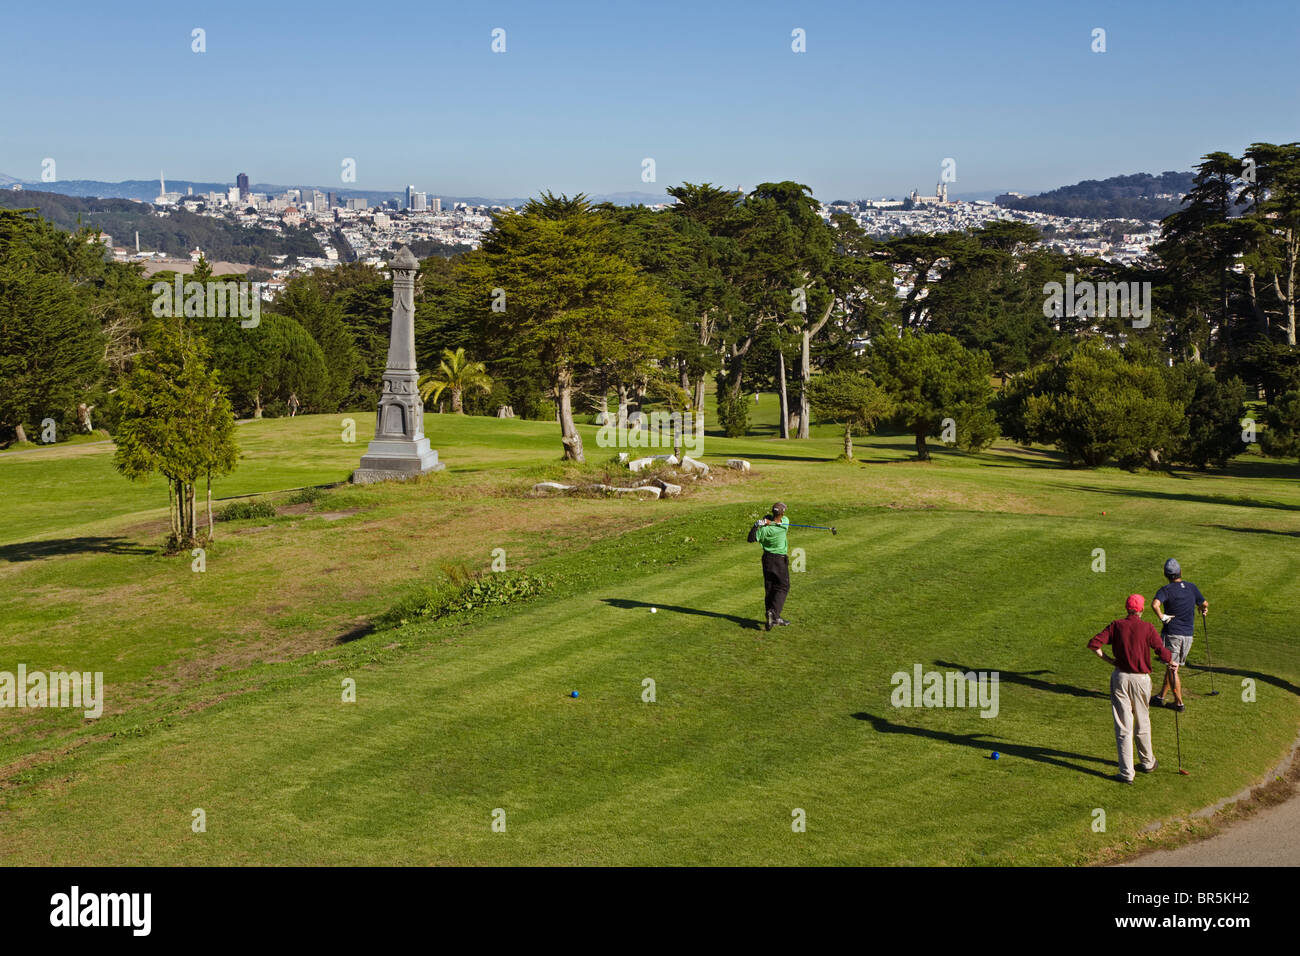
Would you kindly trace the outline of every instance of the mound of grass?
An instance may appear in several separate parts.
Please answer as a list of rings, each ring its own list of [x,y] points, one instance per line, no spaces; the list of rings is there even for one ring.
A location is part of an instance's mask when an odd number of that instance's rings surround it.
[[[600,484],[621,488],[629,488],[644,485],[653,478],[682,486],[684,494],[688,492],[698,478],[665,460],[654,460],[634,473],[616,455],[604,460],[577,464],[569,462],[558,462],[528,471],[529,479],[526,487],[530,488],[536,482],[553,481],[576,487],[570,494],[589,497],[612,497],[610,492],[593,487]],[[741,473],[716,467],[703,480],[710,482],[723,475],[734,481],[744,477]]]
[[[488,607],[518,604],[540,595],[548,589],[550,582],[543,576],[520,572],[483,573],[470,571],[462,565],[443,565],[444,578],[434,584],[423,586],[374,621],[376,629],[398,627],[420,620],[436,620],[455,614]]]
[[[222,521],[253,519],[274,518],[278,513],[276,507],[269,502],[255,499],[233,502],[219,509],[214,515],[215,520]]]
[[[317,487],[309,487],[301,489],[293,494],[286,500],[286,504],[292,505],[301,504],[313,504],[325,497],[326,493],[324,489]]]

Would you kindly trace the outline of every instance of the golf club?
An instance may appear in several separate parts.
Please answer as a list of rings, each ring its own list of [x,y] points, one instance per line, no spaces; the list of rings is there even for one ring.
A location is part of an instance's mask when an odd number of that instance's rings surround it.
[[[1202,620],[1206,643],[1208,666],[1210,673],[1211,690],[1209,696],[1215,696],[1219,693],[1214,686],[1214,673],[1212,659],[1211,647],[1208,636],[1208,626],[1207,615],[1202,614]]]
[[[805,528],[819,530],[829,530],[833,535],[837,535],[837,530],[834,526],[828,527],[807,525],[801,524],[792,524],[787,525],[791,527]]]
[[[1183,769],[1181,757],[1181,742],[1179,720],[1179,712],[1175,710],[1175,718],[1176,736],[1178,760],[1178,773],[1185,776],[1190,775],[1188,770]]]

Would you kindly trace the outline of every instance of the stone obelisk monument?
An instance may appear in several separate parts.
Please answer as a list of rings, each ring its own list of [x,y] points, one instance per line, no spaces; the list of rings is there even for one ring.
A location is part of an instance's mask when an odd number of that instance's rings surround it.
[[[377,415],[375,435],[351,480],[360,484],[410,477],[443,468],[436,450],[431,449],[423,428],[423,406],[417,387],[418,376],[414,338],[414,279],[419,263],[407,246],[403,246],[390,264],[393,276],[393,307],[387,363]]]

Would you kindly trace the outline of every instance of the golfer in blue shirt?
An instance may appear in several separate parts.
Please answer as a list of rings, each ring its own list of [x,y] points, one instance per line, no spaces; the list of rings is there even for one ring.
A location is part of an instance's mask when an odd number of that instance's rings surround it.
[[[1203,616],[1208,616],[1208,603],[1195,584],[1182,580],[1180,563],[1173,557],[1165,562],[1164,571],[1168,583],[1158,590],[1152,602],[1153,611],[1163,622],[1162,641],[1172,652],[1174,661],[1180,665],[1186,662],[1193,641],[1195,613],[1198,609]],[[1164,696],[1171,687],[1176,701],[1171,707],[1180,712],[1184,710],[1179,672],[1177,668],[1167,668],[1160,693],[1151,699],[1151,705],[1164,706]]]

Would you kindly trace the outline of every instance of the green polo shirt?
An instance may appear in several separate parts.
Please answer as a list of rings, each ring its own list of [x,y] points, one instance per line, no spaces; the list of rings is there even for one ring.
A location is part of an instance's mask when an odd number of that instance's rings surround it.
[[[755,535],[757,542],[761,544],[765,552],[783,555],[788,555],[787,538],[789,521],[787,517],[782,516],[781,523],[765,525],[758,528]]]

